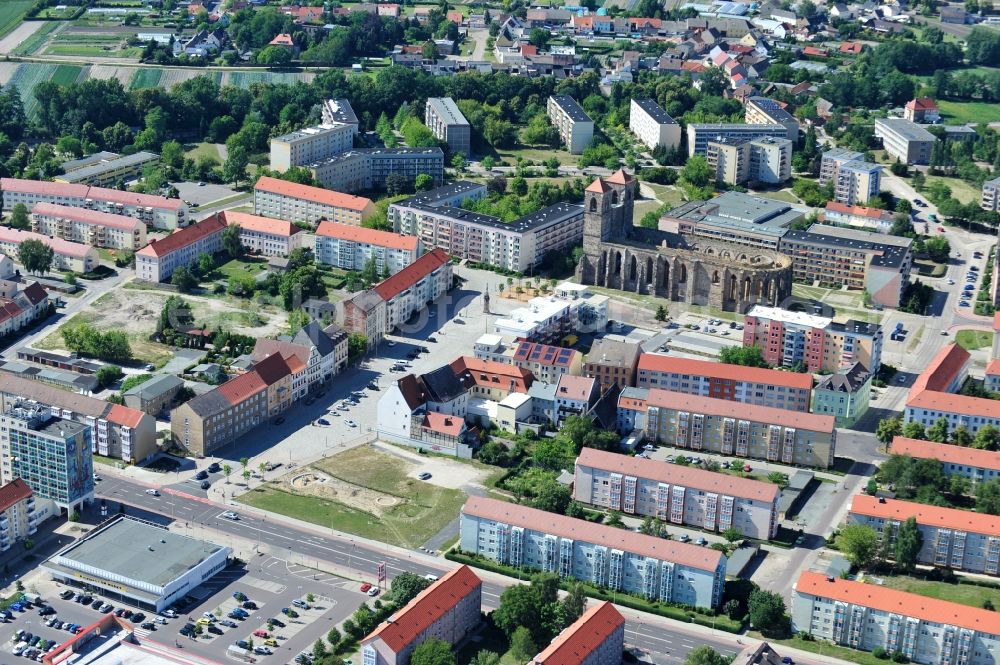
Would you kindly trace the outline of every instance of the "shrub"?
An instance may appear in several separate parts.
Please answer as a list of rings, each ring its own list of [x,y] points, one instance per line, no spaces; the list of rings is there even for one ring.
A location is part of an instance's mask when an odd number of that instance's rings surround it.
[[[877,647],[872,651],[872,655],[876,658],[881,659],[888,659],[889,655],[885,649],[881,647]]]

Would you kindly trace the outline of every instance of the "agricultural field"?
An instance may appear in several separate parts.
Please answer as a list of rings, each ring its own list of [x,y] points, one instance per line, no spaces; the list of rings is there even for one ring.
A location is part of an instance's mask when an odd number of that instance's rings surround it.
[[[123,87],[128,88],[133,77],[137,70],[133,68],[114,65],[94,65],[89,68],[89,71],[85,78],[91,78],[97,80],[108,80],[114,78],[118,79],[122,83]],[[84,80],[83,76],[80,80]]]
[[[128,85],[130,89],[139,89],[155,87],[159,85],[162,74],[164,70],[160,69],[152,69],[140,68],[132,70],[133,74]]]
[[[33,0],[4,0],[0,5],[0,36],[4,36],[16,28],[20,23],[24,15],[33,4]]]
[[[250,72],[236,71],[223,73],[222,80],[222,85],[232,85],[243,88],[247,88],[254,83],[293,83],[297,81],[301,81],[310,82],[315,75],[311,72],[292,73],[282,72],[256,71]]]
[[[50,80],[59,67],[52,64],[26,63],[18,66],[9,83],[15,85],[19,90],[24,104],[25,112],[30,117],[38,105],[33,93],[34,87],[39,83]]]
[[[62,85],[67,85],[78,80],[83,69],[81,66],[61,64],[57,67],[50,80],[55,83]]]
[[[48,41],[54,32],[65,24],[57,22],[44,22],[33,33],[12,49],[11,53],[15,55],[36,55]]]
[[[72,32],[64,30],[55,36],[44,52],[47,55],[75,56],[86,57],[137,57],[141,51],[137,48],[127,47],[123,35],[116,34]]]

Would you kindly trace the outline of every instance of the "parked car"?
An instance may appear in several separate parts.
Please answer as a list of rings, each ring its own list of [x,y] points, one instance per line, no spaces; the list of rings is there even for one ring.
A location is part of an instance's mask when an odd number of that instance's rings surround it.
[[[156,630],[156,625],[152,622],[145,622],[140,625],[140,628],[147,630],[152,631]]]
[[[233,593],[233,598],[240,602],[242,602],[248,600],[248,597],[243,593],[239,591],[237,591]]]
[[[371,584],[366,582],[361,584],[360,589],[361,592],[366,593],[372,586]]]
[[[423,472],[418,475],[418,479],[425,481],[431,479],[432,475],[431,473],[427,472]]]
[[[68,589],[66,589],[59,594],[59,597],[65,600],[67,600],[71,598],[75,595],[73,591]]]
[[[248,610],[255,610],[259,608],[256,603],[252,601],[246,601],[242,603],[242,608]]]
[[[201,482],[200,487],[201,489],[206,490],[210,488],[210,482],[206,480]]]
[[[199,470],[194,476],[194,480],[202,480],[207,479],[208,475],[207,471],[203,470]]]
[[[237,521],[240,519],[238,514],[233,511],[227,511],[222,513],[222,517],[230,520]]]
[[[380,594],[380,587],[373,586],[368,590],[367,595],[371,597],[374,597]]]
[[[274,618],[270,620],[271,621],[269,622],[275,626],[282,628],[286,627],[286,624],[279,619],[278,618]]]
[[[206,629],[210,634],[219,635],[223,634],[223,631],[214,624],[209,624]]]
[[[218,621],[219,625],[229,628],[234,628],[238,626],[238,624],[228,619],[223,619]]]
[[[299,599],[292,600],[292,605],[299,608],[307,610],[311,608],[309,604]]]
[[[209,465],[208,469],[207,469],[209,473],[218,473],[221,471],[221,467],[218,462],[214,462]]]

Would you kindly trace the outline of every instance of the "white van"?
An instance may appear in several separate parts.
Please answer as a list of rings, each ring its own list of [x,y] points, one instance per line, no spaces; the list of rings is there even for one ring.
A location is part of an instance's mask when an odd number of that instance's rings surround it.
[[[165,625],[168,623],[167,619],[161,616],[158,616],[154,617],[154,622],[158,624]]]
[[[12,654],[16,656],[20,656],[24,651],[27,648],[28,644],[22,641],[17,643],[12,650]]]

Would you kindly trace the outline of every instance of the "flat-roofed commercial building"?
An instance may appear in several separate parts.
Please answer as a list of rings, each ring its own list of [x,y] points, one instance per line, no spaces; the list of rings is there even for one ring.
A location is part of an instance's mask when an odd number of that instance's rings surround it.
[[[619,433],[641,432],[650,440],[688,449],[796,465],[827,468],[833,465],[836,445],[835,421],[833,417],[751,404],[737,404],[729,400],[655,389],[628,388],[619,395],[617,417]]]
[[[385,190],[387,177],[394,174],[401,176],[412,183],[418,174],[430,175],[435,186],[443,184],[444,164],[444,152],[439,148],[405,148],[381,148],[356,149],[305,165],[324,188],[346,192],[364,191],[374,189]]]
[[[435,137],[447,144],[451,154],[463,154],[467,156],[471,156],[471,126],[451,97],[440,98],[434,97],[427,99],[425,110],[425,123]]]
[[[303,246],[303,239],[306,235],[301,228],[288,221],[234,211],[222,211],[222,218],[225,224],[239,226],[241,243],[246,251],[265,256],[287,256],[293,251]]]
[[[652,150],[661,145],[669,151],[679,148],[681,140],[681,132],[680,125],[672,118],[653,99],[632,99],[630,105],[629,128],[642,143]]]
[[[690,201],[668,212],[660,218],[659,226],[662,230],[689,236],[709,238],[742,245],[776,250],[782,237],[791,225],[805,216],[803,211],[792,207],[787,203],[735,191],[727,191],[714,198],[704,201]]]
[[[981,574],[997,575],[1000,570],[1000,517],[976,512],[858,494],[853,498],[848,519],[853,523],[869,526],[879,533],[891,553],[901,524],[911,518],[915,519],[922,538],[921,548],[917,555],[917,563]]]
[[[639,359],[636,384],[638,388],[652,388],[733,401],[753,405],[808,412],[811,398],[812,379],[810,375],[769,369],[755,368],[701,360],[682,358],[673,355],[650,353],[643,353]]]
[[[295,166],[305,166],[351,150],[353,146],[354,137],[358,127],[347,124],[333,123],[309,127],[273,138],[270,142],[270,169],[282,173]]]
[[[991,180],[984,182],[982,186],[981,197],[981,208],[988,211],[995,211],[1000,210],[1000,176]]]
[[[567,95],[555,95],[549,97],[547,103],[547,114],[550,120],[558,130],[562,142],[566,150],[573,154],[581,154],[593,139],[594,123],[575,99]]]
[[[398,272],[415,261],[422,252],[422,244],[418,237],[328,221],[322,221],[315,232],[315,258],[318,263],[329,265],[348,270],[361,270],[370,259],[374,258],[380,275],[386,270],[390,275]]]
[[[52,268],[56,270],[69,271],[77,273],[87,273],[93,271],[99,264],[99,254],[96,248],[90,245],[74,242],[29,231],[24,231],[8,227],[0,227],[0,252],[16,259],[20,245],[27,240],[39,241],[53,250]]]
[[[756,124],[767,125],[778,124],[786,127],[787,133],[786,138],[793,143],[797,141],[799,134],[799,124],[795,117],[786,110],[777,102],[769,98],[758,96],[754,96],[747,99],[745,107],[745,123],[750,124]]]
[[[625,619],[610,601],[603,601],[587,609],[581,617],[557,635],[550,644],[532,659],[527,665],[618,665],[622,662],[624,649]]]
[[[874,132],[876,138],[880,138],[886,151],[890,156],[898,158],[903,164],[928,164],[934,142],[937,140],[935,136],[922,127],[908,120],[900,118],[875,119]]]
[[[1000,624],[992,611],[897,590],[874,584],[841,579],[814,572],[803,572],[794,587],[792,597],[792,632],[809,633],[816,638],[831,641],[837,645],[868,651],[881,647],[888,653],[900,652],[912,662],[922,665],[938,665],[942,663],[961,663],[965,665],[994,665],[1000,646]]]
[[[788,130],[784,125],[778,124],[705,123],[688,123],[687,128],[688,150],[690,156],[706,154],[709,142],[721,138],[736,140],[753,140],[764,137],[787,138]]]
[[[147,166],[157,164],[161,158],[158,154],[144,151],[140,151],[130,155],[120,156],[105,160],[101,160],[70,170],[53,178],[56,182],[91,185],[103,187],[113,187],[117,184],[140,178]]]
[[[136,253],[136,277],[152,282],[167,281],[178,267],[191,265],[202,253],[213,255],[222,249],[222,234],[226,226],[224,215],[218,214],[202,220],[188,227],[179,230],[157,241],[153,241]]]
[[[396,612],[361,641],[361,655],[365,665],[407,665],[414,649],[431,637],[442,640],[454,646],[469,636],[482,620],[482,582],[468,566],[463,565],[445,574],[421,592],[403,608]]]
[[[707,608],[717,607],[721,603],[727,558],[717,550],[628,531],[489,498],[470,496],[462,508],[460,520],[460,546],[462,550],[517,568],[523,567],[556,573],[563,578],[573,578],[613,590],[634,593],[649,599]]]
[[[721,532],[733,527],[746,537],[767,540],[777,534],[779,487],[771,483],[742,478],[720,473],[588,448],[583,448],[575,463],[574,496],[576,501],[630,515],[652,516],[670,523]]]
[[[771,307],[755,306],[744,317],[743,343],[745,347],[758,346],[768,364],[790,368],[800,364],[810,373],[835,372],[852,367],[857,361],[872,373],[877,373],[880,367],[884,332],[879,324],[870,324],[852,319],[842,323],[835,322],[830,318]]]
[[[146,225],[133,217],[108,213],[84,208],[47,203],[38,203],[31,210],[31,230],[48,236],[102,248],[130,250],[135,251],[146,244]]]
[[[842,148],[835,148],[824,152],[822,156],[819,180],[820,186],[832,182],[834,186],[834,201],[852,206],[867,203],[869,199],[879,194],[880,188],[881,165],[864,161],[864,154]]]
[[[901,437],[896,436],[890,446],[890,454],[907,455],[917,459],[934,459],[940,461],[944,475],[949,477],[955,475],[962,476],[969,479],[973,485],[1000,478],[1000,452],[986,450]]]
[[[182,535],[154,523],[127,516],[119,516],[99,527],[54,555],[42,564],[42,568],[60,582],[77,588],[98,587],[103,596],[154,612],[161,612],[224,569],[231,553],[230,548]]]
[[[369,198],[355,196],[317,187],[308,186],[265,176],[257,180],[254,190],[254,212],[258,215],[295,222],[302,221],[313,224],[326,220],[358,226],[375,211],[373,202]]]

